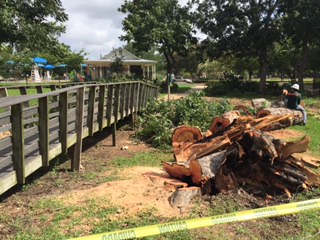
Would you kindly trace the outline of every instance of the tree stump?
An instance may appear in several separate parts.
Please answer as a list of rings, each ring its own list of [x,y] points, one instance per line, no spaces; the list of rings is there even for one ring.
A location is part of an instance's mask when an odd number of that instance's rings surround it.
[[[193,198],[197,196],[201,196],[201,191],[200,187],[189,187],[187,188],[178,188],[170,197],[170,205],[173,207],[179,208],[182,210],[183,210],[188,207],[188,206]]]

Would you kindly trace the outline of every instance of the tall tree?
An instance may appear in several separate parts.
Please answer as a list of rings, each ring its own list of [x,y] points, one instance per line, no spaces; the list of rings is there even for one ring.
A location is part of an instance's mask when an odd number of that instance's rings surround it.
[[[299,58],[297,71],[299,84],[301,89],[304,90],[304,84],[303,82],[304,74],[307,68],[308,62],[309,52],[310,48],[314,46],[319,44],[320,32],[320,0],[283,0],[281,6],[282,10],[285,14],[283,20],[284,32],[289,39],[291,39]]]
[[[63,8],[60,0],[0,0],[0,44],[9,44],[14,46],[19,49],[25,48],[29,48],[33,50],[49,50],[55,47],[58,43],[58,35],[65,31],[65,27],[62,25],[68,18],[68,17]]]
[[[281,15],[279,9],[279,0],[243,0],[239,1],[233,0],[196,0],[191,1],[197,5],[197,12],[196,17],[197,25],[204,34],[208,36],[207,42],[216,49],[214,53],[226,54],[230,53],[238,57],[257,57],[260,65],[260,91],[265,93],[266,87],[266,80],[268,65],[268,55],[273,46],[274,42],[280,38],[280,32],[279,28]]]
[[[123,30],[125,31],[125,35],[121,36],[121,39],[132,43],[135,48],[139,51],[147,51],[155,47],[159,53],[163,54],[166,60],[168,73],[173,73],[175,62],[176,62],[175,55],[183,55],[187,54],[189,46],[197,41],[193,34],[192,22],[188,12],[190,8],[187,6],[181,7],[177,0],[135,0],[131,1],[125,0],[124,4],[118,10],[126,14],[127,14],[123,22]]]

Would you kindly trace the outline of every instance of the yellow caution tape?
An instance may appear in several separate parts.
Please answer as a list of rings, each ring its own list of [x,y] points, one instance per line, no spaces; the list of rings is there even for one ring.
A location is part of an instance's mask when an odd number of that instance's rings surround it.
[[[320,208],[320,199],[316,199],[299,202],[286,204],[249,210],[242,211],[228,214],[218,215],[210,217],[185,220],[166,223],[153,225],[122,230],[103,233],[89,236],[81,237],[72,240],[116,240],[140,238],[150,236],[157,235],[174,232],[182,230],[188,230],[198,228],[207,227],[219,224],[251,220],[255,219],[279,216],[297,213],[302,212],[307,210],[318,209]]]

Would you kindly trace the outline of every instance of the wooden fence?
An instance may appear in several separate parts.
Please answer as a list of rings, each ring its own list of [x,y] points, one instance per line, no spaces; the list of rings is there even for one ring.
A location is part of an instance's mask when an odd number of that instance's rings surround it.
[[[146,106],[147,102],[150,98],[158,98],[158,88],[141,82],[126,82],[122,83],[102,84],[91,84],[68,87],[42,94],[39,86],[39,94],[0,98],[0,195],[18,184],[24,184],[27,176],[44,167],[48,167],[51,160],[59,156],[66,156],[68,149],[74,145],[74,155],[71,161],[71,170],[79,170],[80,166],[82,147],[82,139],[102,130],[106,127],[113,127],[113,142],[115,146],[115,135],[116,123],[120,120],[131,115],[133,117]]]

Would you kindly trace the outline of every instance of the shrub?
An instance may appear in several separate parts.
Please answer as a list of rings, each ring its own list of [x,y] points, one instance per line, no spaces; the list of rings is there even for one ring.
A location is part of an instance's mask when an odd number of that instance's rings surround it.
[[[168,86],[166,81],[162,81],[160,85],[160,92],[163,93],[167,93],[168,91]],[[178,91],[179,86],[178,85],[177,83],[172,83],[170,87],[170,92],[173,93],[177,93]]]
[[[202,131],[206,131],[209,127],[214,117],[219,116],[225,112],[231,110],[229,103],[225,100],[217,102],[209,102],[204,99],[202,93],[197,93],[195,92],[184,98],[175,101],[153,100],[148,103],[145,110],[139,119],[139,129],[136,133],[136,136],[140,139],[145,141],[155,147],[159,148],[170,149],[171,147],[171,135],[174,128],[180,125],[198,126]]]

